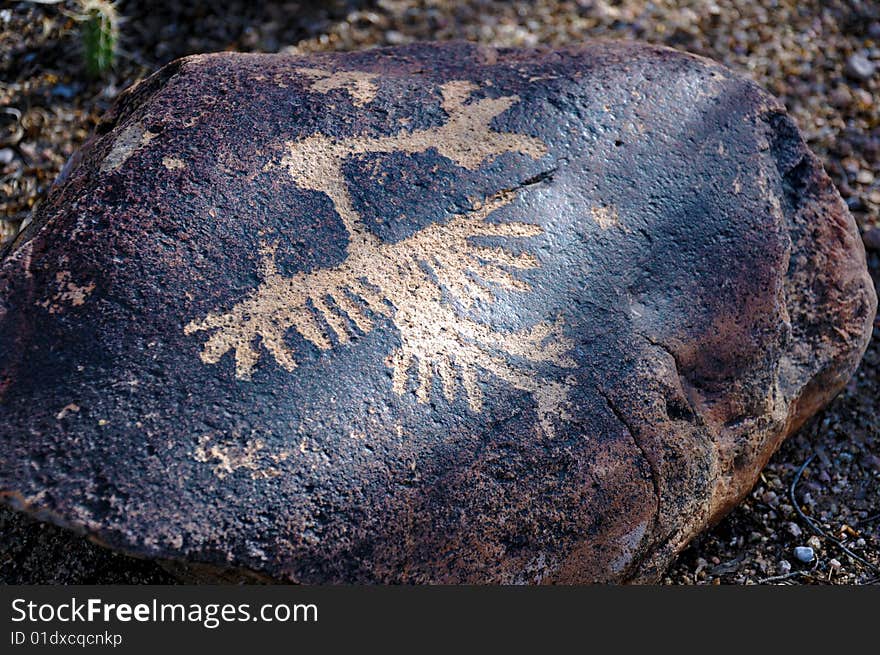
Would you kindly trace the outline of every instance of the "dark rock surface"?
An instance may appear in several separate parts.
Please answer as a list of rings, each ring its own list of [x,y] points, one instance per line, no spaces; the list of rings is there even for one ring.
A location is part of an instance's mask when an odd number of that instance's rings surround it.
[[[842,387],[865,348],[876,303],[861,244],[848,211],[778,103],[747,81],[706,60],[644,45],[600,44],[554,53],[500,51],[460,44],[302,58],[219,55],[189,58],[170,66],[122,97],[0,267],[0,484],[7,502],[131,553],[239,568],[294,581],[582,582],[654,579],[691,537],[736,504],[780,442]]]

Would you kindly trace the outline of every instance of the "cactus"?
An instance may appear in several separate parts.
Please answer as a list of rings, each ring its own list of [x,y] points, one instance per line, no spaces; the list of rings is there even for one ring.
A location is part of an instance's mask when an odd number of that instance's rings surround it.
[[[119,31],[119,17],[114,4],[105,0],[81,0],[78,19],[81,23],[81,30],[85,62],[87,73],[93,77],[100,77],[112,68],[115,61]]]

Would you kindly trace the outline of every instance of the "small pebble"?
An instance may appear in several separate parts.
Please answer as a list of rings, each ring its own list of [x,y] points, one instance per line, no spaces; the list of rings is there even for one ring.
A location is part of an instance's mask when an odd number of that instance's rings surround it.
[[[869,170],[865,169],[861,169],[858,173],[856,179],[858,183],[867,185],[873,183],[874,179],[874,174]]]
[[[12,162],[14,157],[14,151],[10,148],[2,148],[0,151],[0,164],[4,165],[8,164]]]
[[[872,94],[860,88],[854,91],[854,95],[857,101],[859,110],[865,111],[871,109],[874,104],[874,98]]]
[[[845,70],[846,74],[853,79],[863,81],[870,79],[875,74],[875,65],[866,57],[863,54],[857,53],[849,57],[846,63]]]
[[[63,84],[58,84],[53,87],[51,91],[53,95],[64,99],[69,100],[75,97],[78,90],[75,86]]]
[[[875,252],[880,252],[880,227],[873,227],[869,230],[865,230],[865,232],[862,236],[862,240],[865,244],[865,250],[872,250]]]
[[[787,525],[787,529],[790,534],[796,538],[802,536],[802,530],[796,523],[790,522]]]
[[[865,208],[864,202],[860,196],[851,196],[846,199],[847,207],[852,211],[863,211]],[[822,479],[823,482],[827,483],[829,480]],[[827,473],[824,472],[827,479]]]
[[[794,548],[794,555],[797,560],[804,563],[808,563],[812,562],[815,556],[813,548],[806,546],[799,546]]]
[[[389,44],[394,45],[398,45],[402,44],[406,42],[406,36],[402,33],[396,30],[391,30],[385,33],[385,37]]]
[[[830,96],[831,104],[839,108],[846,108],[852,103],[852,94],[846,86],[842,86],[833,91]]]
[[[782,575],[788,574],[791,570],[791,565],[789,561],[784,559],[779,561],[778,566],[779,573]]]

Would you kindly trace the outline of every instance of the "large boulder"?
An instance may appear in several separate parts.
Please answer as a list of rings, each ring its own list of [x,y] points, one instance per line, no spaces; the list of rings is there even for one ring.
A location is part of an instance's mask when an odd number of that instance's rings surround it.
[[[705,59],[645,45],[597,43],[565,51],[491,50],[463,43],[302,57],[216,54],[176,61],[122,96],[0,263],[0,489],[6,502],[127,552],[300,582],[603,582],[654,580],[680,549],[744,497],[775,448],[845,385],[866,346],[877,302],[854,223],[828,178],[779,103],[754,84]]]

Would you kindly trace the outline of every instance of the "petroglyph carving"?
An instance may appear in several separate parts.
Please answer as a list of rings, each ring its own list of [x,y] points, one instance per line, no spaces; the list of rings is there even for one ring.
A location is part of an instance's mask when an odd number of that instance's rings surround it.
[[[100,169],[102,173],[110,173],[120,168],[134,153],[148,145],[158,135],[146,129],[139,123],[134,123],[123,130],[116,138],[108,154],[101,164]]]
[[[362,152],[422,152],[430,148],[471,171],[506,152],[520,152],[537,159],[547,152],[543,143],[533,137],[493,131],[489,123],[517,100],[515,96],[465,102],[475,87],[468,82],[453,82],[442,86],[443,107],[450,119],[439,127],[373,138],[359,137],[337,140],[319,134],[289,144],[281,163],[300,187],[328,194],[349,233],[346,259],[335,267],[284,277],[275,266],[276,245],[265,246],[262,253],[262,283],[228,312],[212,313],[185,326],[186,333],[211,332],[200,355],[204,363],[216,364],[227,352],[234,352],[236,376],[248,380],[261,356],[257,339],[283,369],[294,371],[299,363],[284,336],[292,329],[322,352],[347,344],[358,334],[370,334],[379,320],[390,320],[400,335],[400,345],[387,358],[394,392],[402,396],[412,389],[419,402],[429,402],[433,383],[438,380],[444,397],[452,403],[462,389],[472,412],[483,409],[479,375],[486,372],[533,396],[540,423],[546,435],[553,433],[553,421],[565,415],[564,406],[571,380],[564,375],[547,375],[547,367],[575,367],[562,321],[542,322],[520,331],[501,332],[464,314],[475,302],[492,303],[499,289],[526,293],[532,287],[515,273],[541,266],[533,254],[474,242],[480,238],[501,238],[519,241],[542,235],[541,226],[519,221],[496,222],[487,220],[489,215],[514,201],[515,192],[503,191],[444,223],[435,223],[396,243],[386,243],[368,231],[354,207],[341,169],[346,158]]]
[[[279,455],[273,455],[265,452],[265,443],[260,439],[246,442],[244,446],[228,445],[217,443],[211,443],[212,435],[202,435],[194,451],[194,460],[204,463],[215,462],[214,471],[218,478],[222,479],[240,469],[250,470],[252,479],[270,478],[280,476],[280,470],[272,466],[267,466],[262,460],[266,460],[277,463],[286,458],[287,454],[283,452]]]
[[[69,271],[61,271],[55,274],[56,292],[50,297],[35,304],[48,310],[50,314],[54,314],[62,312],[65,306],[77,307],[83,305],[88,297],[95,289],[94,281],[84,285],[75,284],[71,279],[71,275]]]
[[[469,170],[477,170],[481,165],[509,152],[519,152],[537,159],[546,154],[546,146],[539,140],[529,136],[495,131],[490,128],[491,121],[515,103],[519,97],[484,98],[465,105],[465,100],[476,87],[471,82],[453,81],[441,86],[442,106],[448,116],[447,122],[440,126],[414,131],[402,131],[391,136],[336,139],[318,134],[287,144],[287,153],[280,161],[300,188],[327,193],[350,234],[349,249],[365,246],[375,247],[379,239],[365,228],[354,208],[342,170],[345,159],[358,154],[403,152],[409,154],[424,152],[433,148],[441,155]]]
[[[620,224],[619,216],[616,208],[612,206],[599,206],[591,209],[591,215],[594,220],[602,230],[607,230]]]
[[[297,72],[312,79],[310,87],[312,91],[324,94],[336,89],[341,89],[348,92],[356,106],[363,106],[374,99],[378,90],[376,82],[378,75],[359,71],[341,71],[333,72],[312,68],[296,68]]]

